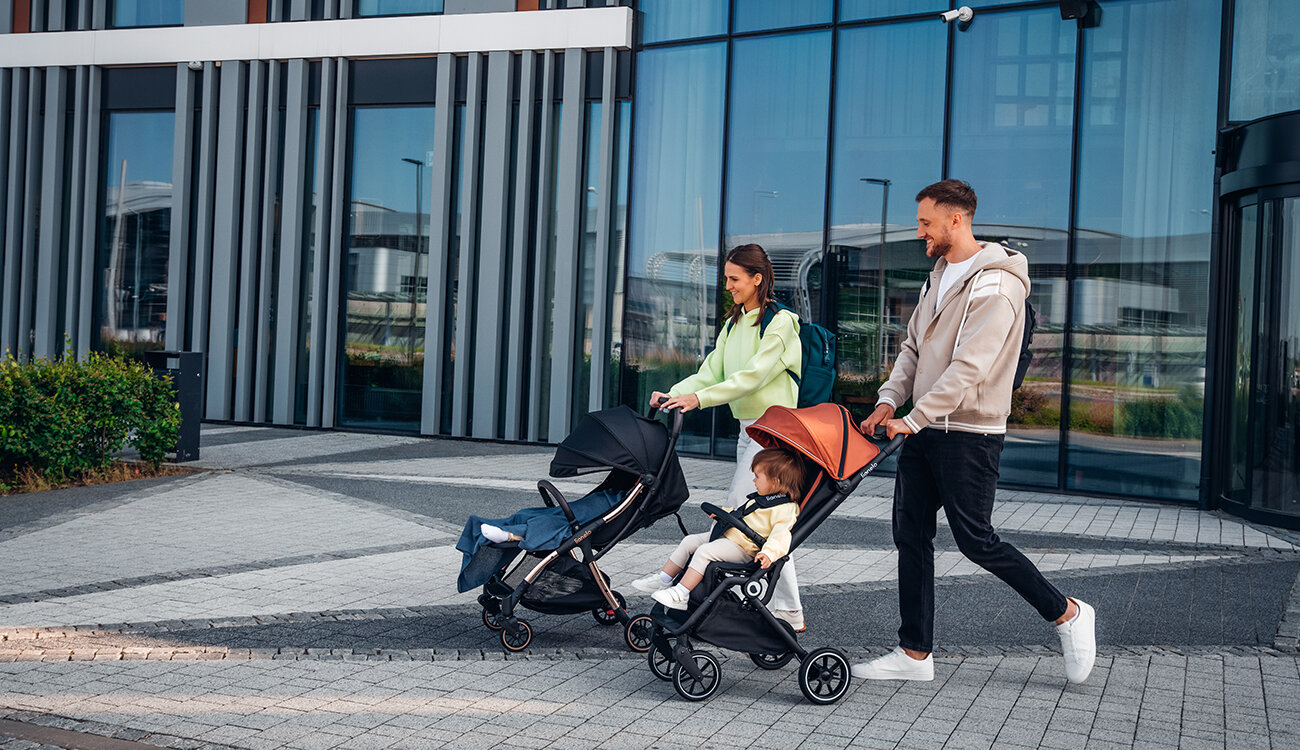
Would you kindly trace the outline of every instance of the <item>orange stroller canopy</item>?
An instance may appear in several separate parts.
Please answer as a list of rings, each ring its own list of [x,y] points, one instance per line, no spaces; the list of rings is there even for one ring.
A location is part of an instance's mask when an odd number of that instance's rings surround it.
[[[776,406],[770,407],[748,430],[750,437],[765,448],[787,448],[796,450],[825,469],[833,479],[842,480],[862,469],[881,451],[862,434],[846,408],[838,404],[824,403],[815,406],[798,409]]]

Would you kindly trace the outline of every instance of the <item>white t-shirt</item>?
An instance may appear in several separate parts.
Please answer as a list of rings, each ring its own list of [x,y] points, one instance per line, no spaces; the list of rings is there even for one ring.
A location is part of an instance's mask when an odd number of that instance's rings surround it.
[[[972,264],[976,256],[973,255],[965,261],[954,263],[949,263],[944,270],[939,283],[938,294],[936,301],[936,311],[941,304],[944,298],[947,293],[965,274]]]

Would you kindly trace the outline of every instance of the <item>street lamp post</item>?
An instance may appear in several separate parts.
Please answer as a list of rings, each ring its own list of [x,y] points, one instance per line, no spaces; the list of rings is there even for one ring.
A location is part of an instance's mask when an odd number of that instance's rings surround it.
[[[413,273],[410,291],[410,322],[408,330],[408,363],[414,363],[416,315],[420,269],[423,254],[422,244],[422,173],[425,165],[423,160],[402,157],[401,161],[415,166],[415,253]]]
[[[882,194],[882,212],[880,226],[880,243],[878,253],[878,344],[877,355],[879,359],[880,368],[883,370],[885,337],[885,256],[888,196],[891,180],[880,178],[860,178],[860,181],[870,184],[881,185],[883,189]]]

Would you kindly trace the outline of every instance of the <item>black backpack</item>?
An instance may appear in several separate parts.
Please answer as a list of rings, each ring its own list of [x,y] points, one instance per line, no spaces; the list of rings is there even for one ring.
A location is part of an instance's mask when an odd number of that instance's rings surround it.
[[[802,362],[802,377],[787,369],[787,373],[794,381],[798,390],[797,408],[801,408],[829,402],[837,375],[835,364],[836,352],[836,335],[826,328],[814,323],[801,321],[799,331]],[[799,317],[791,309],[772,300],[766,307],[760,326],[760,339],[779,310],[787,310]],[[735,324],[728,323],[728,334]]]
[[[1026,297],[1025,304],[1025,322],[1020,351],[1013,381],[1013,390],[1017,389],[1022,385],[1034,354],[1031,349],[1033,335],[1038,323],[1038,315],[1036,310]]]

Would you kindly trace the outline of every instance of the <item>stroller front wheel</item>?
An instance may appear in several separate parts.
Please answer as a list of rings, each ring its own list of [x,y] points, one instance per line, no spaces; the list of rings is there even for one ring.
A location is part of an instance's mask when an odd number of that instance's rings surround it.
[[[603,606],[592,610],[592,614],[597,623],[605,626],[617,624],[619,617],[618,612],[626,610],[626,602],[624,597],[618,592],[612,592],[617,605],[617,609],[609,609]]]
[[[482,615],[484,625],[491,630],[496,631],[502,630],[504,617],[499,610],[494,613],[484,608]]]
[[[814,704],[824,705],[836,702],[847,693],[851,680],[850,666],[846,657],[835,648],[820,648],[806,655],[800,664],[798,677],[801,690],[806,698]]]
[[[678,665],[672,654],[672,642],[670,639],[670,650],[666,653],[658,647],[652,646],[647,654],[650,670],[655,677],[663,681],[671,682]]]
[[[690,658],[695,668],[699,673],[698,677],[691,674],[689,669],[679,663],[672,676],[674,687],[680,696],[691,701],[702,701],[716,693],[720,685],[720,665],[716,658],[709,652],[697,649],[690,652]]]

